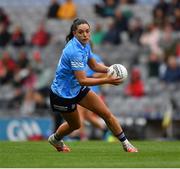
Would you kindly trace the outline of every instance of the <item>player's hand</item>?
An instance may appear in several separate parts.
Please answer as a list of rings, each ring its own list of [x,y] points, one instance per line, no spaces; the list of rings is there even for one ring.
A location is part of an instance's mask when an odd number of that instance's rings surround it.
[[[108,77],[109,83],[110,84],[114,85],[118,85],[122,83],[123,81],[124,80],[120,78]]]

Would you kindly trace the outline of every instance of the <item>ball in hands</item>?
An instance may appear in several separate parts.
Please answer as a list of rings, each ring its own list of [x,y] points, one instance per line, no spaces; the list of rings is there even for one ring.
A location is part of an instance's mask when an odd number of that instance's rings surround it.
[[[121,64],[115,64],[111,65],[108,69],[107,75],[115,78],[119,78],[123,80],[124,80],[128,77],[128,73],[126,67]]]

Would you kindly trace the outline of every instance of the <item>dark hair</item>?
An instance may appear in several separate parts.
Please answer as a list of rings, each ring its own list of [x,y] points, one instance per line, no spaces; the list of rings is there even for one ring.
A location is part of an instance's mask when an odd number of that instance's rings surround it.
[[[84,19],[80,19],[78,18],[74,20],[72,25],[71,26],[69,34],[66,36],[66,43],[67,43],[74,37],[73,32],[74,31],[76,31],[78,26],[82,24],[86,24],[90,26],[88,22]]]

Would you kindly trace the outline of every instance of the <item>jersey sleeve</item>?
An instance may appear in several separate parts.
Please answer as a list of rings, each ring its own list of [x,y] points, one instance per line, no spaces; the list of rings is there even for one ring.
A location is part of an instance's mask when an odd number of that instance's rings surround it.
[[[89,48],[89,55],[88,59],[93,58],[93,54],[94,55],[90,47]]]
[[[85,65],[83,60],[83,56],[79,53],[74,53],[70,59],[70,62],[72,70],[84,70],[85,69]]]

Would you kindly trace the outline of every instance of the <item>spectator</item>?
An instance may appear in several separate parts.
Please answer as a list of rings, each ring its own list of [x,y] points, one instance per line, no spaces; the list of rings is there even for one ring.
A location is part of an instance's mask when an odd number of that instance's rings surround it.
[[[108,28],[107,33],[106,31],[103,41],[104,45],[105,44],[117,45],[121,43],[121,41],[120,37],[119,32],[115,24],[114,20],[111,20],[108,26]]]
[[[21,47],[25,45],[26,45],[25,35],[24,34],[21,27],[19,26],[15,26],[14,31],[12,33],[11,38],[11,42],[14,47]]]
[[[26,88],[22,102],[21,111],[22,114],[27,115],[34,113],[37,108],[47,108],[47,103],[46,99],[49,95],[49,90],[47,81],[49,81],[50,76],[51,78],[50,74],[45,73],[43,73],[48,71],[49,70],[45,70],[45,71],[38,74],[35,74],[35,72],[30,73],[25,82],[24,85],[26,85]],[[27,89],[27,84],[31,84],[31,87],[30,85]],[[45,74],[47,75],[44,75]]]
[[[174,17],[173,22],[175,32],[176,31],[180,31],[180,8],[176,8],[174,12]]]
[[[180,81],[180,66],[178,64],[177,60],[175,56],[172,55],[168,57],[167,60],[167,64],[163,65],[161,68],[161,75],[160,73],[161,77],[160,75],[161,81],[162,79],[165,83],[169,84],[170,83],[175,83]]]
[[[30,62],[27,56],[26,52],[21,50],[18,54],[17,62],[17,66],[18,65],[20,69],[24,69],[27,68],[30,63]]]
[[[26,116],[35,113],[35,109],[36,111],[38,106],[40,108],[44,107],[47,108],[45,101],[45,99],[43,95],[37,91],[35,91],[31,89],[26,92],[24,97],[22,101],[21,110],[21,114]]]
[[[0,47],[6,47],[10,41],[10,35],[11,37],[10,33],[9,33],[4,25],[4,24],[1,23],[0,26]]]
[[[169,7],[168,3],[164,0],[159,0],[159,1],[155,6],[154,10],[158,9],[162,10],[162,12],[164,15],[167,14],[168,9]]]
[[[46,67],[45,66],[44,61],[43,63],[42,57],[40,51],[36,50],[37,51],[34,51],[31,61],[31,66],[33,70],[37,77],[37,80],[34,86],[35,91],[41,93],[42,95],[46,95],[47,96],[49,92],[46,91],[48,91],[47,89],[49,86],[49,82],[51,79],[51,69]]]
[[[2,24],[6,27],[4,28],[8,28],[8,27],[10,23],[8,15],[7,15],[2,7],[0,7],[0,24]]]
[[[166,55],[168,54],[175,53],[176,49],[176,44],[178,41],[178,37],[176,32],[175,32],[171,23],[166,23],[161,32],[161,39],[160,37],[159,45],[163,51]]]
[[[141,74],[139,69],[135,68],[133,68],[131,72],[130,78],[130,82],[129,83],[126,87],[125,90],[125,94],[128,96],[137,97],[141,97],[145,95],[144,86],[144,84],[141,78]]]
[[[99,4],[95,4],[95,11],[99,16],[104,17],[112,17],[114,16],[114,12],[117,6],[117,0],[104,0],[103,2]]]
[[[174,40],[175,42],[176,37],[175,32],[173,28],[172,24],[167,22],[164,26],[162,30],[161,40],[165,43],[169,43],[172,44],[173,42]]]
[[[36,50],[32,53],[31,66],[35,72],[37,74],[41,73],[41,71],[42,73],[45,67],[44,64],[42,60],[41,52],[38,50]]]
[[[10,54],[6,51],[4,51],[2,56],[1,61],[3,72],[3,76],[1,80],[3,84],[7,83],[8,82],[12,82],[13,77],[17,67],[16,62],[11,58]]]
[[[151,53],[148,59],[147,65],[148,71],[148,77],[151,77],[149,78],[153,77],[157,77],[158,79],[159,75],[160,61],[160,60],[157,54],[153,53]]]
[[[91,35],[92,40],[91,38],[93,44],[97,45],[102,44],[105,34],[105,33],[102,28],[102,24],[101,26],[98,22],[95,26],[95,29],[92,33],[92,37]]]
[[[133,2],[128,1],[130,0],[119,0],[119,4],[116,10],[120,10],[125,18],[129,20],[133,15],[132,8],[132,6],[128,4],[133,3]]]
[[[115,25],[119,33],[124,32],[122,31],[127,31],[128,29],[128,22],[127,18],[125,18],[120,10],[116,10],[114,14],[114,19]]]
[[[32,87],[28,90],[25,92],[25,97],[24,97],[21,109],[22,113],[25,112],[26,115],[34,113],[36,109],[41,108],[47,108],[46,98],[49,96],[49,82],[51,78],[51,71],[49,68],[45,68],[45,67],[41,58],[41,55],[39,51],[35,51],[33,54],[31,61],[30,66],[33,71],[33,72],[35,79],[35,80]]]
[[[38,28],[36,32],[34,33],[32,37],[31,44],[38,47],[42,47],[46,46],[49,42],[50,40],[50,36],[49,31],[48,33],[45,27],[44,23],[41,23]]]
[[[117,6],[117,5],[115,0],[106,0],[105,5],[103,11],[103,16],[106,17],[114,17],[115,10]]]
[[[139,18],[132,18],[129,23],[128,29],[128,33],[130,41],[136,44],[140,45],[140,38],[144,30],[141,19]]]
[[[160,34],[161,36],[160,31],[160,30],[155,24],[151,23],[152,24],[147,25],[147,31],[143,33],[140,39],[140,43],[145,46],[149,47],[151,52],[154,53],[158,54],[158,55],[162,54],[162,51],[160,47],[159,46]]]
[[[21,113],[24,115],[27,115],[33,113],[34,107],[34,100],[32,103],[30,98],[31,94],[31,90],[32,91],[37,80],[37,76],[36,75],[30,66],[26,69],[20,69],[17,73],[15,77],[16,82],[20,84],[22,101],[21,109]]]
[[[180,8],[180,1],[178,0],[171,0],[168,5],[168,14],[171,16],[175,15],[174,14],[175,9]]]
[[[49,7],[48,8],[47,16],[50,20],[50,18],[55,19],[57,18],[57,13],[60,6],[60,4],[56,1],[58,0],[51,0],[51,3]]]
[[[6,76],[7,78],[6,74],[7,76],[7,70],[5,66],[2,61],[1,59],[0,62],[0,83],[1,85],[5,83],[7,79]]]
[[[180,43],[179,41],[176,45],[175,52],[179,60],[180,58]]]
[[[58,12],[57,14],[59,19],[66,20],[70,20],[74,19],[77,15],[77,11],[76,7],[77,8],[74,2],[72,1],[74,0],[67,0],[59,7]]]
[[[167,17],[161,8],[156,8],[154,11],[153,21],[159,28],[163,28],[167,19]]]
[[[96,3],[94,6],[94,10],[96,14],[102,17],[103,17],[103,10],[105,3],[105,1],[101,0],[101,2],[100,3]]]

